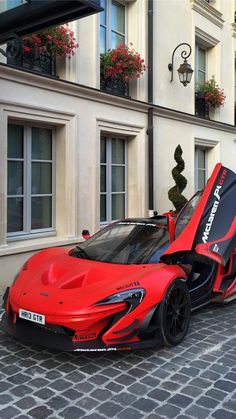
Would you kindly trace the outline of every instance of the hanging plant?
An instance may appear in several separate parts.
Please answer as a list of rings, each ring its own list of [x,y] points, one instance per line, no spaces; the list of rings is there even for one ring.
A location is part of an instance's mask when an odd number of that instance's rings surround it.
[[[217,84],[215,79],[213,75],[212,78],[206,82],[199,86],[199,92],[202,92],[204,95],[204,99],[207,105],[215,109],[220,107],[224,105],[225,100],[226,96],[224,94],[224,90],[220,88]]]
[[[100,62],[101,75],[105,78],[114,78],[127,81],[134,77],[138,78],[143,74],[146,69],[146,65],[138,52],[124,44],[122,44],[111,50],[109,50],[105,53],[101,55],[101,64]]]
[[[74,32],[69,29],[68,24],[63,26],[53,27],[38,33],[33,34],[22,38],[22,53],[26,55],[29,54],[33,55],[36,53],[40,54],[47,53],[53,56],[58,56],[71,58],[71,56],[75,54],[74,50],[80,46],[76,41],[74,34]]]

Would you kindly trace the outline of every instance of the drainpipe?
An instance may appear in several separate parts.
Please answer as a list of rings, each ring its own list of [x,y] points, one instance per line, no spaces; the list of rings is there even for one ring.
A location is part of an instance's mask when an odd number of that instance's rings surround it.
[[[154,201],[153,186],[154,188],[153,181],[153,129],[153,108],[149,108],[148,113],[148,128],[147,132],[148,136],[148,182],[149,202],[149,211],[153,211],[154,207]]]
[[[153,124],[153,109],[151,106],[148,111],[148,127],[147,131],[148,137],[148,182],[149,188],[148,186],[149,196],[149,211],[153,211],[154,203],[154,197],[153,166],[153,133],[154,129]],[[151,104],[153,103],[153,0],[148,0],[148,103]]]

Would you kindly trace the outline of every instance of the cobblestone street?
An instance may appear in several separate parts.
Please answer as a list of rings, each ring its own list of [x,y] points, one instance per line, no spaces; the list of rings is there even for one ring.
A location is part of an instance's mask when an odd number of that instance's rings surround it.
[[[209,306],[193,315],[188,336],[182,344],[175,348],[118,353],[63,353],[34,346],[27,346],[15,341],[0,331],[0,418],[6,419],[19,418],[64,418],[68,419],[87,418],[96,419],[105,418],[134,419],[143,418],[155,419],[162,418],[195,418],[236,419],[236,302],[225,306]]]

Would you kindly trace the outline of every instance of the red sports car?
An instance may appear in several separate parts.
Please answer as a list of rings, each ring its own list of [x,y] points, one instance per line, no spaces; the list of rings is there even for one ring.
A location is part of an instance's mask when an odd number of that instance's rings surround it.
[[[153,347],[161,342],[169,346],[178,344],[185,336],[189,326],[191,311],[210,302],[227,302],[236,297],[236,174],[218,163],[203,193],[198,193],[190,200],[176,219],[171,213],[146,219],[124,219],[111,224],[71,250],[60,248],[47,249],[36,254],[25,263],[11,287],[7,289],[4,298],[5,311],[1,321],[1,327],[9,333],[22,340],[62,350],[77,351],[99,351],[122,350]]]

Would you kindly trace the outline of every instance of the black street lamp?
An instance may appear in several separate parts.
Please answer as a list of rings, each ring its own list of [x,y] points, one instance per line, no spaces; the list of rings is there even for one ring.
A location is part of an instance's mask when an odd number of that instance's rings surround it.
[[[172,61],[168,66],[169,71],[171,71],[171,78],[170,82],[174,81],[173,80],[174,57],[175,51],[180,47],[184,45],[188,47],[189,49],[189,53],[187,53],[184,49],[181,53],[181,57],[185,60],[184,61],[180,66],[177,71],[179,76],[180,82],[184,85],[182,86],[187,86],[188,83],[190,83],[193,71],[190,64],[188,64],[187,59],[191,54],[192,50],[191,46],[187,43],[180,43],[174,50],[172,54]]]

